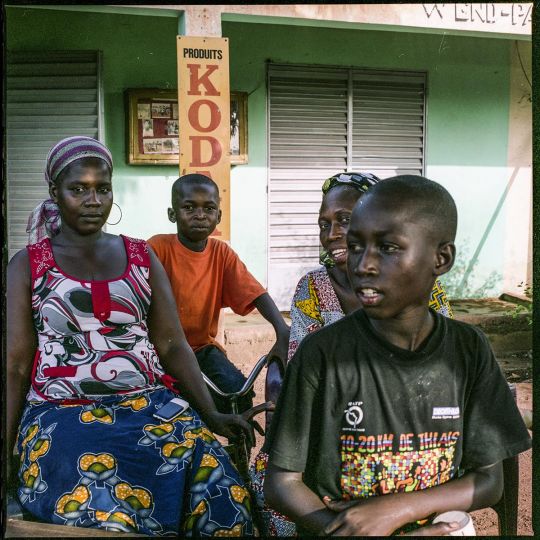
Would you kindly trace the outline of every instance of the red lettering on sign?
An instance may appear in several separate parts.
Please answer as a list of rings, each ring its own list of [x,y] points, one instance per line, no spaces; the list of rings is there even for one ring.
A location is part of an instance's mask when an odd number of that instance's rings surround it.
[[[220,93],[212,83],[209,78],[213,72],[219,69],[219,65],[206,65],[207,71],[199,77],[200,64],[186,64],[190,71],[190,88],[187,95],[201,95],[199,88],[200,85],[204,86],[205,90],[205,95],[210,96],[217,96],[221,95]]]
[[[189,138],[191,142],[192,152],[192,161],[189,166],[192,167],[207,167],[212,166],[219,162],[222,155],[222,148],[220,142],[215,137],[207,136],[190,136]],[[205,141],[211,145],[211,156],[209,160],[205,162],[202,161],[202,142]]]
[[[213,101],[203,99],[195,102],[191,105],[188,111],[188,118],[191,126],[201,132],[210,132],[215,130],[219,125],[221,121],[221,113],[217,105]],[[208,106],[210,113],[210,121],[207,127],[202,126],[199,120],[199,112],[202,105]]]

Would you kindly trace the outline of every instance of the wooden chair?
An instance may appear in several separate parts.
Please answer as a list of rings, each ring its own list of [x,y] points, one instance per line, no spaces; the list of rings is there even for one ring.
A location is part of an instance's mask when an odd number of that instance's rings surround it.
[[[146,537],[146,535],[112,531],[106,531],[102,529],[76,527],[61,525],[57,525],[19,519],[8,517],[6,524],[5,538],[23,538],[44,537],[48,538],[65,537],[80,537],[84,538],[99,537]]]
[[[519,483],[519,456],[514,456],[503,460],[503,469],[504,483],[503,494],[499,502],[492,506],[498,517],[499,536],[517,536],[517,530],[518,505]]]
[[[519,457],[518,455],[503,460],[503,472],[504,484],[502,497],[496,504],[492,506],[498,517],[499,536],[517,536],[517,530],[518,505],[519,491]],[[517,401],[517,393],[515,385],[509,384],[510,389],[515,400]]]

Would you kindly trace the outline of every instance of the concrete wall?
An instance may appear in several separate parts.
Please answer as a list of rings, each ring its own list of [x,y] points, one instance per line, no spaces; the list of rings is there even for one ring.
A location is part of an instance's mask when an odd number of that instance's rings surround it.
[[[509,133],[523,133],[523,126],[530,126],[530,111],[518,100],[521,84],[513,53],[513,42],[504,39],[446,36],[400,32],[323,28],[222,21],[222,35],[230,38],[231,88],[249,93],[249,164],[234,167],[231,174],[232,244],[258,279],[266,281],[267,210],[266,205],[267,172],[266,97],[266,61],[399,69],[424,70],[428,72],[426,170],[428,176],[443,183],[456,198],[460,214],[458,246],[462,248],[456,271],[446,280],[455,294],[498,293],[527,269],[529,223],[522,210],[531,200],[522,197],[529,177],[526,147],[509,145]],[[179,23],[175,17],[87,13],[23,8],[7,8],[7,48],[17,50],[102,49],[104,64],[105,134],[115,160],[115,200],[123,207],[123,222],[108,230],[145,238],[155,233],[175,231],[166,216],[170,187],[177,175],[177,167],[127,166],[125,159],[125,113],[123,92],[126,88],[156,87],[167,88],[176,87],[176,58],[175,39]],[[479,255],[464,287],[459,290],[463,273],[477,250]],[[500,204],[517,162],[520,168],[520,180],[515,180]],[[516,213],[523,218],[507,239],[508,224]],[[530,61],[530,47],[520,41],[522,56]]]
[[[127,88],[141,88],[145,87],[176,88],[176,47],[177,19],[173,18],[75,12],[18,8],[6,8],[7,50],[103,50],[103,62],[105,141],[112,151],[114,162],[114,187],[115,201],[122,207],[123,217],[118,226],[108,228],[109,232],[117,233],[122,232],[133,236],[145,238],[168,229],[169,224],[166,213],[171,184],[178,176],[178,166],[131,166],[126,164],[126,120],[123,91]]]
[[[509,115],[508,172],[513,175],[514,181],[508,193],[505,225],[504,246],[505,262],[503,274],[503,287],[505,291],[524,294],[524,287],[519,284],[532,285],[532,125],[532,44],[528,42],[514,41],[511,46],[510,110]]]
[[[510,211],[515,212],[506,199],[498,208],[514,169],[508,164],[510,113],[510,55],[513,42],[497,39],[370,31],[359,31],[274,25],[229,23],[225,21],[222,34],[231,38],[232,86],[250,93],[250,163],[244,168],[252,170],[236,180],[236,186],[241,187],[241,195],[233,195],[235,201],[243,210],[234,220],[233,231],[248,230],[252,223],[259,223],[264,211],[266,153],[259,155],[260,147],[266,148],[265,116],[266,112],[262,95],[265,91],[265,61],[419,70],[428,72],[426,164],[426,175],[444,184],[456,199],[460,216],[457,242],[459,253],[455,271],[447,276],[446,282],[453,295],[501,294],[509,256],[501,247]],[[259,237],[233,234],[240,252],[265,255]],[[528,225],[524,223],[512,228],[512,236],[528,239]],[[527,250],[519,249],[521,260],[516,266],[526,271]],[[526,121],[527,113],[513,121],[516,128]],[[255,136],[259,142],[257,156],[251,154]],[[475,264],[469,269],[469,263],[476,253]],[[530,199],[524,198],[522,205],[530,204]],[[259,197],[252,197],[255,190],[259,193]]]

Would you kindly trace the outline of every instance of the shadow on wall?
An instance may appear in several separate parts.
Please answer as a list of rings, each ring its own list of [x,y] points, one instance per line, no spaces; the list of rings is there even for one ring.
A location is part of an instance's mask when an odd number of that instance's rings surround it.
[[[470,245],[470,238],[467,238],[460,243],[457,252],[456,261],[451,271],[447,274],[441,277],[441,281],[445,289],[450,300],[454,299],[473,298],[483,298],[497,296],[497,288],[502,278],[501,272],[493,271],[486,276],[481,278],[476,275],[475,269],[478,263],[478,259],[471,264]],[[463,280],[466,275],[467,279]]]
[[[470,240],[468,237],[462,242],[457,254],[456,261],[452,270],[447,276],[443,276],[442,281],[446,289],[449,296],[455,298],[476,298],[493,296],[498,282],[503,279],[501,272],[493,271],[485,278],[482,284],[478,287],[478,277],[474,275],[478,263],[479,257],[485,243],[488,238],[505,202],[509,192],[521,168],[515,167],[499,200],[476,248],[472,256],[469,256],[470,248]],[[470,285],[472,281],[475,285]]]

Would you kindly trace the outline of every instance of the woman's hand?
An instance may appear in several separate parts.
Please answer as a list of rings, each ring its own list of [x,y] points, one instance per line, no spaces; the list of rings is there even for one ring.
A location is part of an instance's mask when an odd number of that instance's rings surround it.
[[[236,439],[242,431],[247,436],[249,444],[252,448],[255,444],[255,439],[253,426],[240,415],[220,413],[216,410],[203,414],[203,419],[211,431],[215,433],[223,436],[229,439]]]
[[[253,417],[260,413],[264,411],[267,415],[272,414],[275,409],[275,403],[272,401],[267,401],[251,408],[242,413],[242,418],[251,424],[256,431],[262,436],[265,436],[265,431],[260,425]]]

